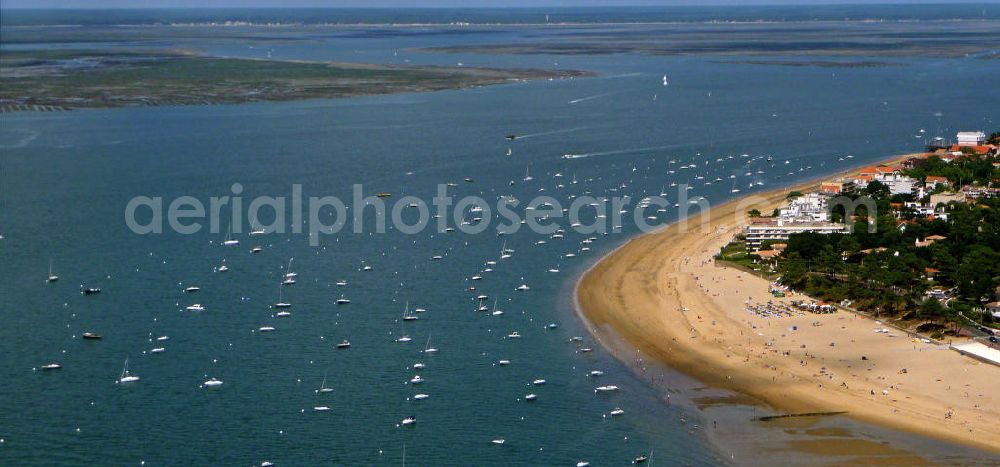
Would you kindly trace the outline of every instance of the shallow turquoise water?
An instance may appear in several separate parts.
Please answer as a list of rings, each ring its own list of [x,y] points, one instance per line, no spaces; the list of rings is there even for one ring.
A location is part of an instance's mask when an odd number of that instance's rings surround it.
[[[570,67],[598,71],[597,78],[527,83],[436,93],[232,106],[140,108],[0,115],[0,285],[0,350],[5,355],[0,390],[0,464],[251,464],[267,459],[280,464],[400,465],[405,444],[407,462],[418,465],[572,465],[579,460],[620,465],[649,450],[671,464],[725,462],[697,428],[676,422],[699,415],[660,403],[660,392],[639,380],[594,344],[571,310],[568,294],[574,277],[601,255],[637,232],[628,215],[621,233],[598,237],[589,251],[580,251],[585,234],[553,239],[523,230],[513,235],[422,232],[417,235],[340,233],[311,248],[305,235],[246,236],[235,249],[220,246],[224,233],[137,235],[126,229],[123,213],[128,199],[141,195],[164,198],[224,196],[237,181],[245,187],[244,196],[289,196],[292,184],[301,184],[306,196],[350,196],[352,183],[364,184],[367,194],[383,191],[431,198],[438,183],[458,182],[452,193],[485,197],[550,195],[565,202],[573,195],[656,195],[670,182],[689,183],[715,204],[731,197],[730,173],[747,193],[744,159],[719,157],[774,155],[775,167],[758,162],[763,190],[919,148],[918,129],[948,137],[958,129],[995,129],[997,60],[907,60],[907,67],[840,69],[722,64],[694,57],[599,56],[589,57],[465,57],[413,54],[425,62],[468,60],[473,64]],[[282,294],[293,305],[291,318],[272,318],[278,283],[290,256],[300,279]],[[283,57],[326,58],[335,41],[277,46]],[[476,312],[471,284],[499,301],[503,317]],[[127,387],[115,384],[126,356],[141,382]],[[427,310],[417,322],[400,322],[405,302]],[[420,386],[407,385],[417,361],[427,363]],[[468,281],[491,259],[499,262],[480,282]],[[208,376],[226,381],[218,391],[198,387]],[[159,335],[170,335],[163,354],[149,354]],[[102,287],[104,293],[89,298],[78,293],[81,285]],[[598,384],[618,384],[618,394],[594,395]],[[65,365],[59,373],[32,370],[53,360]],[[569,337],[581,335],[592,353],[580,354]],[[429,336],[441,352],[431,357],[420,352]],[[325,372],[334,393],[315,394]],[[60,282],[44,282],[50,257]],[[78,339],[87,330],[105,335],[99,343]],[[698,163],[699,169],[668,174],[682,163]],[[413,428],[395,426],[409,414],[419,419]],[[727,179],[704,187],[696,174]],[[409,345],[391,342],[404,331],[415,339]],[[208,307],[198,314],[182,310],[195,301]],[[614,420],[602,416],[616,406],[627,412]],[[504,238],[514,257],[498,260]],[[181,290],[192,282],[203,289],[192,297]],[[509,133],[534,136],[509,143],[502,137]],[[586,375],[592,368],[606,371],[598,382]],[[266,324],[278,329],[267,336],[253,331]],[[334,344],[350,338],[352,349],[337,351]],[[212,273],[224,258],[231,272]],[[332,302],[343,294],[353,302],[345,307]],[[432,396],[423,401],[406,400],[420,391]],[[677,210],[671,207],[659,222],[674,220]],[[533,404],[521,400],[529,391],[540,396]],[[529,292],[514,292],[521,282],[532,286]],[[522,182],[528,164],[534,181]],[[565,160],[565,153],[593,156]]]

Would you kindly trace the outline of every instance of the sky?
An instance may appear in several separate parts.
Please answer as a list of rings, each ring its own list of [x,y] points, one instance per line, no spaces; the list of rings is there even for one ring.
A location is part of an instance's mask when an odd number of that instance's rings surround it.
[[[635,5],[651,6],[664,5],[755,5],[765,4],[798,5],[868,3],[898,4],[917,3],[985,3],[982,0],[877,0],[873,2],[862,0],[157,0],[153,1],[145,0],[0,0],[0,7],[5,8],[205,8],[312,7],[526,7],[618,6]],[[1000,0],[985,0],[986,3],[996,3]]]

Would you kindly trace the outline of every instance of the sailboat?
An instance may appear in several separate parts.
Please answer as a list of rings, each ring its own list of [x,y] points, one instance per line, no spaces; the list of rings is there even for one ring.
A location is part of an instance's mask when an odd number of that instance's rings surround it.
[[[526,174],[524,178],[523,177],[523,181],[529,181],[533,180],[533,177],[531,177],[529,172],[530,168],[530,165],[526,167]]]
[[[512,155],[512,148],[508,148],[507,154],[505,155],[510,156]]]
[[[324,376],[324,377],[322,381],[321,386],[317,391],[317,393],[326,393],[333,392],[333,388],[326,387],[327,374],[325,371]]]
[[[425,345],[425,349],[422,351],[425,353],[437,353],[438,349],[434,347],[430,346],[431,336],[430,334]]]
[[[507,249],[506,246],[506,240],[504,240],[501,250],[501,259],[506,259],[511,257],[512,250]]]
[[[402,317],[403,322],[404,321],[414,321],[419,319],[419,317],[414,314],[409,313],[408,301],[407,300],[406,304]]]
[[[129,383],[141,380],[139,376],[131,375],[128,370],[128,358],[126,358],[124,365],[123,370],[118,380],[119,383]]]
[[[283,287],[279,284],[279,298],[278,302],[273,306],[276,308],[288,308],[292,306],[291,304],[283,301],[282,298],[282,291]]]
[[[235,246],[239,244],[239,240],[233,239],[232,236],[232,225],[230,222],[229,230],[228,230],[226,238],[222,243],[223,246]]]
[[[731,191],[731,193],[739,193],[740,191],[740,189],[736,188],[736,179],[734,176],[733,181],[733,185]]]
[[[668,86],[669,82],[667,76],[665,75],[663,75],[662,80],[662,85],[664,86]]]
[[[284,285],[291,285],[296,283],[296,278],[298,274],[291,271],[291,265],[294,258],[290,258],[288,265],[286,268],[286,272],[284,275],[284,279],[282,283]]]
[[[498,299],[495,299],[493,310],[491,314],[494,316],[499,316],[504,314],[505,313],[501,310],[497,309],[497,305]]]
[[[52,283],[50,282],[55,282],[59,279],[57,275],[53,274],[52,259],[50,259],[49,269],[47,277],[47,282]]]

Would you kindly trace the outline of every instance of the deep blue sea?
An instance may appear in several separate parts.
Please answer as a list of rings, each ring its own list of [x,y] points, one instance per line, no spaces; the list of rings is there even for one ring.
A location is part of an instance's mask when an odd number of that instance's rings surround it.
[[[974,58],[893,58],[900,66],[861,68],[786,67],[729,63],[698,56],[599,55],[583,56],[441,54],[412,50],[419,47],[534,40],[546,33],[530,26],[457,34],[444,25],[413,34],[360,34],[358,29],[313,29],[302,40],[156,39],[156,47],[192,47],[213,55],[366,62],[569,68],[597,72],[594,78],[519,83],[444,92],[241,105],[131,108],[0,114],[0,372],[0,465],[252,465],[268,460],[280,465],[402,465],[431,465],[623,465],[652,450],[656,465],[741,463],[706,437],[704,416],[688,404],[664,404],[664,390],[635,375],[595,343],[572,309],[572,284],[591,263],[639,231],[627,214],[620,233],[579,235],[561,218],[562,238],[527,230],[499,237],[493,227],[475,235],[429,228],[417,235],[349,231],[320,236],[315,248],[307,235],[233,235],[239,246],[223,247],[231,211],[223,209],[221,233],[135,235],[125,225],[125,207],[136,196],[207,199],[227,195],[238,182],[246,205],[256,196],[290,197],[296,183],[306,196],[352,198],[352,184],[362,184],[366,195],[390,191],[389,206],[406,194],[429,200],[445,182],[454,197],[476,195],[492,203],[505,194],[525,201],[546,194],[568,205],[575,196],[631,196],[633,201],[665,191],[672,203],[680,196],[670,183],[686,183],[716,204],[741,193],[766,190],[923,147],[926,139],[966,130],[997,130],[1000,61]],[[298,282],[281,289],[292,316],[275,317],[280,285],[291,257]],[[645,213],[661,225],[676,219],[677,208]],[[116,384],[126,358],[137,383]],[[486,305],[504,315],[477,311],[477,294],[489,295]],[[401,320],[406,305],[422,310],[417,321]],[[619,385],[617,394],[594,394],[596,385]],[[217,389],[199,387],[212,376],[225,382]],[[86,330],[105,336],[100,342],[80,339]],[[80,287],[100,287],[104,293],[84,297]],[[61,371],[38,371],[50,361],[63,364]],[[59,282],[45,283],[50,261]],[[408,415],[418,419],[414,426],[396,426]],[[193,302],[205,305],[205,312],[185,311]],[[324,377],[334,392],[317,393]],[[439,352],[423,353],[428,340]],[[393,342],[405,333],[413,342]],[[335,348],[345,338],[352,348]]]

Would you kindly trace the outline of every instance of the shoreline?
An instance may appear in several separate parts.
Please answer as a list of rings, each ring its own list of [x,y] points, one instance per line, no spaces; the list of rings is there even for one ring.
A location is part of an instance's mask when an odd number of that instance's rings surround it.
[[[654,232],[635,236],[597,260],[581,276],[574,288],[575,311],[593,335],[605,345],[599,334],[609,329],[633,348],[663,364],[709,386],[749,396],[785,414],[845,411],[850,419],[963,445],[996,454],[1000,452],[1000,408],[990,382],[1000,378],[1000,368],[981,364],[950,350],[901,337],[891,340],[870,330],[876,324],[865,316],[842,311],[831,315],[807,315],[766,320],[744,312],[743,301],[769,301],[768,280],[731,268],[715,266],[712,256],[743,226],[746,210],[755,207],[765,212],[783,202],[788,191],[815,188],[821,181],[855,172],[856,168],[792,185],[730,200],[712,209],[705,224],[681,232],[688,219],[681,219]],[[863,165],[897,162],[914,154],[906,154]],[[619,352],[608,349],[620,361]],[[862,362],[858,354],[871,356]]]

